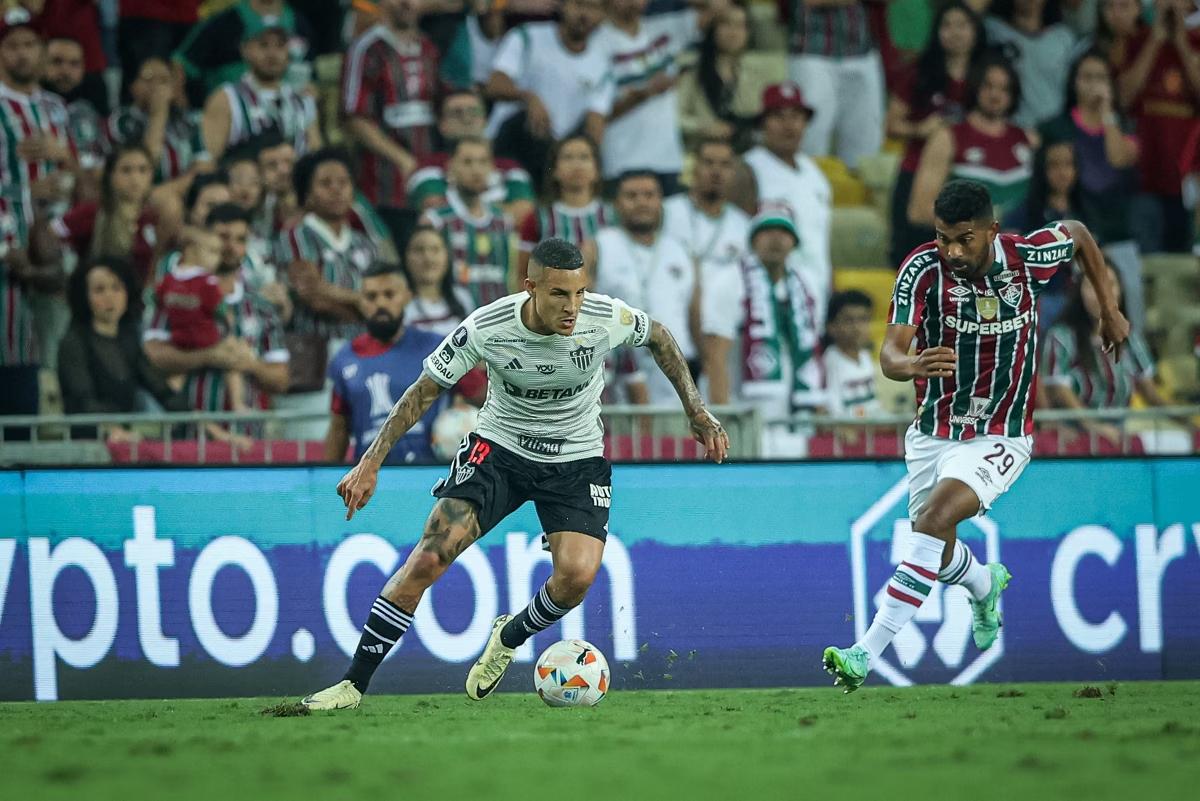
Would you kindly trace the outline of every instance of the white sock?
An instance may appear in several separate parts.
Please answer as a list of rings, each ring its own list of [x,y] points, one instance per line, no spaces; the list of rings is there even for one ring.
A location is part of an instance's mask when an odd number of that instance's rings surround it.
[[[981,600],[991,591],[992,577],[986,566],[974,557],[969,548],[960,540],[956,540],[950,563],[937,575],[940,581],[949,585],[959,584],[965,587],[975,600]]]
[[[943,540],[923,533],[912,531],[905,556],[888,583],[885,597],[864,637],[855,644],[867,650],[872,662],[879,656],[900,629],[911,620],[921,605],[936,585],[942,554],[945,544]]]

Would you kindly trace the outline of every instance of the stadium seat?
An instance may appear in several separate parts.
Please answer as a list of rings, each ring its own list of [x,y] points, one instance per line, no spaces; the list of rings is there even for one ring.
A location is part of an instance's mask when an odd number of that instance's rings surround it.
[[[832,262],[835,268],[853,267],[860,268],[884,268],[888,266],[887,248],[889,235],[887,222],[877,210],[869,206],[862,205],[853,207],[837,206],[832,210],[831,253]]]

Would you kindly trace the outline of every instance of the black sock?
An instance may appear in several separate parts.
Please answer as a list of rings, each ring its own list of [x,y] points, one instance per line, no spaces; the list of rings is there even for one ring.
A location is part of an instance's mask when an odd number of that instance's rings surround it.
[[[354,655],[353,660],[343,679],[349,679],[359,691],[365,693],[374,673],[392,647],[396,644],[412,623],[412,615],[389,601],[380,595],[374,603]]]
[[[500,638],[505,647],[515,648],[521,645],[535,634],[549,627],[566,615],[571,610],[555,603],[550,597],[544,585],[526,607],[506,624],[501,631]]]

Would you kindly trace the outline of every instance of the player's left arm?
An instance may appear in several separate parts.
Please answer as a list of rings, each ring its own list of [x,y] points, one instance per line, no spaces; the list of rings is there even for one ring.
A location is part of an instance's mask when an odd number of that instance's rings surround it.
[[[705,445],[706,457],[717,463],[721,463],[725,457],[729,448],[728,436],[718,419],[708,411],[692,378],[689,368],[675,339],[668,329],[657,321],[652,321],[650,335],[646,344],[659,368],[670,381],[678,394],[690,423],[694,436]]]
[[[1130,325],[1119,308],[1103,255],[1087,227],[1077,220],[1066,220],[1061,223],[1075,244],[1075,255],[1085,275],[1092,285],[1101,308],[1100,333],[1105,350],[1113,353],[1115,359],[1119,359],[1121,346],[1129,336]]]

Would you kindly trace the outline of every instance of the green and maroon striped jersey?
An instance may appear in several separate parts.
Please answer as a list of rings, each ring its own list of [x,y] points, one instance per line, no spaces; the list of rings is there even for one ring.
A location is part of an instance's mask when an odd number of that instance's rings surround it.
[[[36,181],[59,170],[57,164],[48,160],[30,160],[19,157],[18,149],[25,140],[38,135],[45,135],[67,145],[73,156],[77,156],[75,144],[70,134],[70,116],[65,104],[57,95],[38,89],[29,94],[21,94],[0,81],[0,193],[14,204],[13,211],[22,215],[25,227],[32,223],[33,211],[30,189]]]
[[[1032,434],[1037,368],[1037,297],[1059,267],[1071,263],[1075,245],[1065,225],[1059,221],[1025,236],[1001,233],[994,242],[994,263],[987,274],[975,281],[956,276],[940,258],[934,242],[921,246],[905,259],[897,276],[888,322],[917,327],[917,351],[945,345],[957,353],[957,363],[954,378],[916,378],[917,428],[926,435],[965,441],[987,433],[1015,437]]]
[[[557,201],[548,206],[540,206],[528,215],[521,224],[519,249],[524,252],[531,252],[543,239],[554,237],[563,239],[577,246],[582,245],[584,241],[593,239],[601,228],[616,224],[616,216],[611,206],[600,200],[593,200],[583,207],[574,208]]]
[[[14,202],[0,192],[0,366],[34,365],[40,362],[40,352],[35,333],[34,314],[29,302],[29,296],[23,284],[14,278],[4,262],[10,250],[23,248],[27,246],[28,228],[20,210],[22,205]]]
[[[231,329],[220,315],[217,322],[223,336],[235,335],[248,343],[261,361],[268,363],[287,363],[289,358],[284,339],[283,328],[274,306],[239,280],[233,292],[225,297],[225,307],[230,313]],[[225,379],[225,370],[203,368],[187,374],[184,392],[192,408],[199,411],[220,412],[230,408]],[[152,292],[148,299],[145,318],[147,322],[143,336],[144,341],[170,341],[171,335],[167,316],[158,306]],[[253,380],[247,380],[245,404],[251,409],[269,409],[269,398]]]
[[[515,233],[512,221],[498,205],[485,203],[484,215],[478,218],[472,216],[452,186],[447,191],[447,206],[427,210],[421,220],[442,234],[451,258],[451,266],[457,281],[470,292],[476,307],[481,307],[509,294],[508,282],[515,262]]]
[[[1104,352],[1099,336],[1093,336],[1089,341],[1094,357],[1089,364],[1080,352],[1075,335],[1069,325],[1059,323],[1048,330],[1041,380],[1047,385],[1059,385],[1071,388],[1085,407],[1095,409],[1125,408],[1129,406],[1139,380],[1153,378],[1154,366],[1148,346],[1140,334],[1132,332],[1122,349],[1120,361],[1115,361],[1112,353]]]
[[[155,182],[161,182],[174,180],[184,174],[197,162],[210,159],[203,141],[199,119],[197,115],[178,109],[171,109],[166,127],[159,162],[155,170]],[[115,150],[119,145],[143,143],[149,120],[147,113],[136,106],[130,105],[118,108],[109,117],[105,125],[105,133],[109,150]]]

